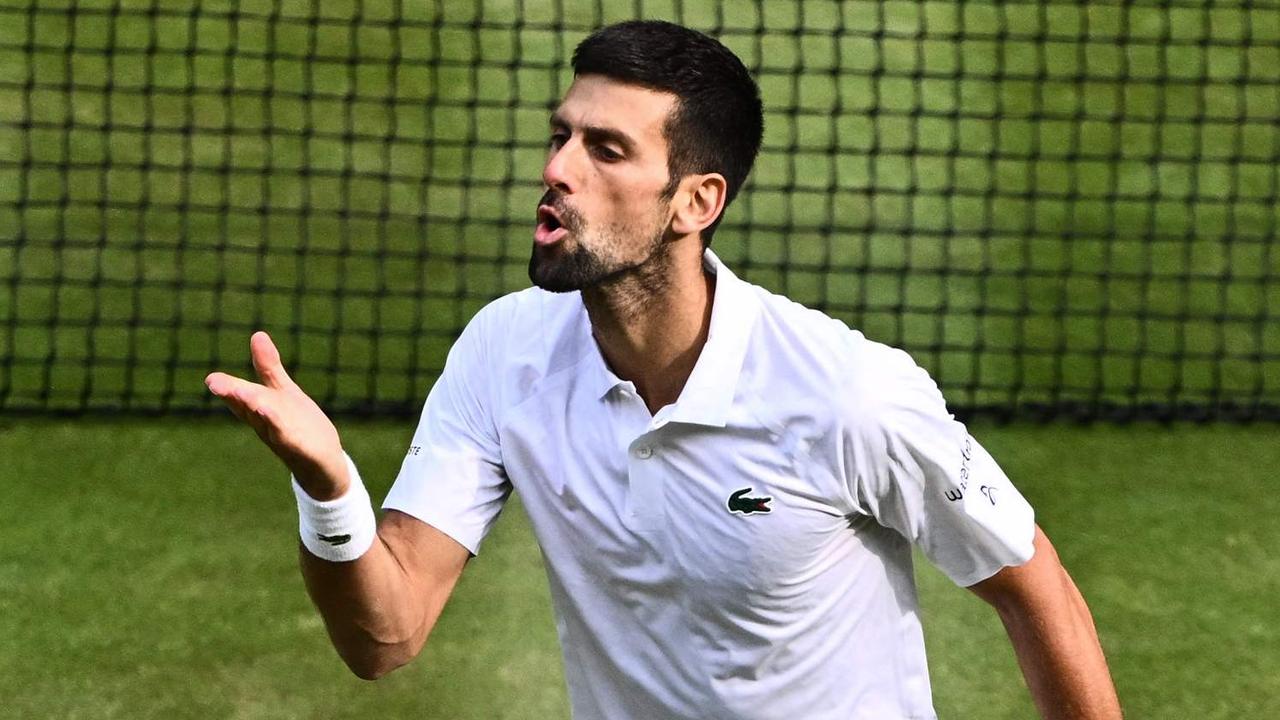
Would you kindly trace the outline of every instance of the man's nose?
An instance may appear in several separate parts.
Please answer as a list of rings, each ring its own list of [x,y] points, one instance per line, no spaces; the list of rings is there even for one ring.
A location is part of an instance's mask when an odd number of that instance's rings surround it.
[[[563,145],[550,151],[543,170],[542,177],[544,184],[549,188],[553,188],[565,193],[573,192],[576,188],[576,182],[574,178],[574,162],[575,154],[582,148],[571,139]]]

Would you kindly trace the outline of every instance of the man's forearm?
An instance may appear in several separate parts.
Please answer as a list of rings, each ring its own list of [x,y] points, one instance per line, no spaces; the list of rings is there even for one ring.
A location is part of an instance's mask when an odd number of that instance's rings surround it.
[[[364,555],[355,561],[336,563],[317,558],[300,545],[300,565],[308,593],[323,618],[333,644],[344,661],[357,676],[366,679],[375,679],[406,663],[418,653],[429,629],[424,622],[426,615],[416,602],[402,568],[379,537]]]
[[[1122,714],[1118,699],[1088,606],[1044,533],[1037,527],[1035,537],[1035,555],[1025,566],[1007,568],[994,578],[972,589],[996,609],[1006,629],[1033,698],[1043,718],[1047,720],[1119,720]]]
[[[1048,720],[1119,720],[1123,715],[1088,606],[1064,567],[1048,538],[1037,525],[1035,529],[1033,558],[1021,566],[1006,567],[995,575],[971,587],[972,591],[996,609],[1007,631],[1029,688],[1042,717]]]
[[[382,519],[373,545],[359,558],[350,562],[330,562],[316,557],[300,546],[301,569],[309,595],[321,614],[338,653],[355,674],[364,679],[375,679],[410,661],[420,652],[471,554],[450,537],[419,520],[391,510]]]
[[[1011,640],[1031,693],[1042,716],[1047,720],[1111,720],[1121,718],[1122,714],[1113,683],[1087,605],[1068,575],[1062,572],[1068,606],[1063,613],[1000,613]]]

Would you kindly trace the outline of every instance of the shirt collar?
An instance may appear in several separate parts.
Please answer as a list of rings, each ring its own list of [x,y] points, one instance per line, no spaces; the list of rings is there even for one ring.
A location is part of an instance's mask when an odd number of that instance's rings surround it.
[[[716,276],[710,324],[707,340],[676,403],[660,410],[653,423],[659,425],[672,421],[720,427],[725,426],[733,400],[753,327],[759,311],[759,302],[749,285],[735,276],[709,248],[704,251],[703,267]],[[584,321],[581,325],[586,349],[584,380],[596,398],[603,398],[616,387],[632,383],[620,379],[608,368],[591,333],[590,322],[583,307]]]
[[[618,385],[631,384],[617,377],[608,366],[592,333],[591,323],[584,305],[581,309],[581,320],[579,324],[580,342],[583,349],[582,369],[584,382],[593,397],[601,400]]]

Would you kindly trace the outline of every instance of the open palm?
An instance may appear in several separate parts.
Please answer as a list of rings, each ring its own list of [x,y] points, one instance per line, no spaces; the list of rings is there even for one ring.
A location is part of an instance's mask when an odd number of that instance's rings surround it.
[[[252,361],[260,384],[220,372],[208,374],[205,382],[210,391],[224,401],[235,415],[252,427],[261,439],[286,465],[309,495],[321,501],[343,495],[349,482],[343,451],[336,427],[317,404],[289,377],[282,364],[279,352],[267,333],[260,331],[252,335],[250,343]]]

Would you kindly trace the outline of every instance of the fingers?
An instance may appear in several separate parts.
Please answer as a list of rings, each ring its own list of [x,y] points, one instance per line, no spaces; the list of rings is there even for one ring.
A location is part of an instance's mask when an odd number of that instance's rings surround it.
[[[273,442],[277,431],[276,426],[279,422],[279,413],[272,405],[271,396],[275,391],[267,387],[222,373],[216,372],[210,374],[206,379],[206,385],[213,394],[221,398],[235,416],[254,430],[259,437],[270,446]]]
[[[265,385],[272,388],[285,387],[293,383],[282,365],[280,353],[267,333],[259,330],[252,335],[250,345],[253,364],[258,375]]]
[[[257,383],[220,372],[212,372],[204,379],[209,391],[222,400],[236,417],[251,427],[262,441],[298,476],[322,474],[326,477],[338,477],[331,468],[344,465],[332,458],[341,458],[341,446],[336,430],[320,408],[304,394],[284,373],[277,349],[265,333],[255,333],[251,341],[254,362],[265,383],[289,383],[286,388]]]
[[[223,400],[239,415],[243,412],[256,412],[262,404],[262,400],[268,391],[266,387],[220,372],[215,372],[206,377],[205,383],[211,392]]]
[[[222,372],[213,372],[206,377],[205,384],[214,395],[224,399],[244,392],[247,387],[257,386],[257,384],[248,381]]]

